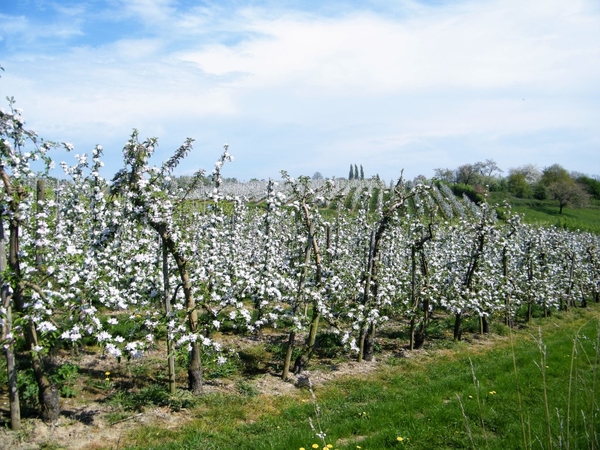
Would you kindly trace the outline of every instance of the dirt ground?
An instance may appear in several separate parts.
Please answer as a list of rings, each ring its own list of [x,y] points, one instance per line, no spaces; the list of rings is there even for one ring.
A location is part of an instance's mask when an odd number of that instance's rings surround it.
[[[119,449],[124,445],[125,436],[137,427],[145,425],[155,425],[166,429],[179,427],[192,419],[185,410],[175,412],[168,408],[146,408],[140,413],[133,412],[128,416],[116,422],[109,422],[106,417],[114,408],[100,400],[106,395],[93,395],[83,389],[77,397],[72,399],[61,399],[61,416],[56,424],[49,425],[36,418],[23,418],[21,431],[12,431],[6,425],[0,432],[0,448],[19,450],[48,449],[84,450]],[[293,394],[306,385],[309,377],[315,387],[332,379],[349,375],[367,374],[375,370],[378,363],[374,361],[360,363],[349,361],[322,368],[326,370],[310,370],[297,375],[292,375],[286,383],[275,373],[266,373],[251,378],[248,383],[261,395],[272,396]],[[114,360],[100,358],[96,355],[90,355],[79,359],[77,363],[81,371],[88,374],[97,373],[101,376],[107,371],[116,374],[120,369],[115,364]],[[235,384],[224,380],[211,380],[205,384],[204,390],[208,393],[213,392],[236,393]],[[0,401],[0,409],[5,418],[9,416],[7,397],[3,397]]]

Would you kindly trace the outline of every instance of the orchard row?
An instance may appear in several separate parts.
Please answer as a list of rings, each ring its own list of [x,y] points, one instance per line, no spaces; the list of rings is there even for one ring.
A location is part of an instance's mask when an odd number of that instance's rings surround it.
[[[423,345],[434,312],[454,316],[454,339],[460,339],[464,317],[476,316],[484,333],[493,319],[512,324],[520,312],[530,319],[534,306],[546,312],[598,301],[600,286],[599,236],[592,234],[526,225],[505,205],[475,204],[466,198],[457,199],[446,185],[419,180],[409,182],[401,178],[389,187],[375,179],[341,184],[334,180],[314,181],[307,177],[292,178],[283,171],[281,180],[266,182],[263,193],[223,190],[221,172],[232,159],[227,146],[214,168],[210,190],[201,171],[184,187],[177,186],[172,173],[193,147],[189,139],[161,167],[148,164],[157,140],[140,141],[136,131],[123,150],[123,167],[110,181],[101,178],[102,147],[77,157],[75,166],[61,164],[67,180],[54,186],[32,171],[32,163],[52,167],[51,144],[40,142],[35,134],[26,130],[17,110],[0,115],[2,199],[0,248],[2,281],[2,342],[8,362],[12,426],[18,419],[15,356],[29,359],[38,384],[42,416],[51,422],[58,418],[58,401],[52,379],[52,348],[94,341],[115,358],[139,358],[160,340],[167,341],[169,388],[175,391],[174,349],[187,348],[189,388],[196,393],[202,390],[201,354],[211,352],[224,364],[229,353],[214,336],[223,329],[252,334],[265,327],[277,328],[289,337],[282,377],[305,366],[313,354],[319,327],[325,328],[355,352],[359,361],[373,359],[377,328],[391,319],[408,326],[411,349]],[[307,337],[300,349],[295,349],[298,336]]]

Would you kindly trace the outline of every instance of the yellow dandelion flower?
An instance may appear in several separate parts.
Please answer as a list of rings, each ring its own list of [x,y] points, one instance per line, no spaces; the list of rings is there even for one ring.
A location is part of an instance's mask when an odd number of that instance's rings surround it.
[[[315,443],[315,444],[312,445],[313,450],[314,449],[318,449],[319,447],[319,445]]]
[[[403,437],[399,436],[398,435],[397,440],[398,442],[402,442],[404,439]]]
[[[495,395],[496,393],[496,391],[493,391],[493,390],[488,393],[491,395]]]
[[[112,373],[110,371],[106,371],[105,373],[105,377],[106,375],[107,377]]]
[[[327,444],[326,448],[327,447],[329,449],[333,448],[333,445],[331,444]]]
[[[300,447],[299,450],[305,450],[305,448],[304,447]]]

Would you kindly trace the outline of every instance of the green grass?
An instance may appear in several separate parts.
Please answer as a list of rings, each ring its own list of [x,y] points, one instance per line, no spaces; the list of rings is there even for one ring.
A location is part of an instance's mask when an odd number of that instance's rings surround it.
[[[566,313],[557,313],[547,319],[536,319],[530,327],[510,332],[507,336],[484,339],[473,344],[461,342],[449,349],[425,352],[409,358],[392,358],[381,364],[377,372],[369,376],[340,379],[315,389],[316,405],[307,390],[299,390],[297,395],[288,397],[213,395],[204,396],[194,411],[196,420],[174,432],[153,427],[139,428],[131,437],[129,448],[160,449],[310,449],[314,443],[324,446],[309,425],[309,418],[327,434],[326,441],[338,449],[433,449],[474,448],[478,449],[561,448],[580,449],[600,448],[600,383],[598,374],[600,361],[600,305],[587,309],[576,309]]]
[[[513,212],[523,215],[525,223],[556,226],[571,230],[576,230],[587,231],[595,233],[600,233],[600,202],[594,201],[586,208],[577,208],[565,207],[560,215],[557,203],[550,200],[519,199],[508,195],[505,193],[492,193],[490,196],[490,202],[496,202],[500,203],[506,199],[511,205]]]

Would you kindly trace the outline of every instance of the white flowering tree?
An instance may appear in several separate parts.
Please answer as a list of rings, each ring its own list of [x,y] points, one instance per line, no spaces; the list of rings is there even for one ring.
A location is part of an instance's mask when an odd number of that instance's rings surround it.
[[[163,289],[165,301],[165,317],[168,337],[178,346],[188,348],[188,382],[190,390],[197,393],[202,390],[202,347],[209,347],[218,353],[222,346],[210,338],[211,331],[219,328],[224,319],[241,320],[247,327],[251,321],[251,315],[242,301],[246,287],[244,280],[244,251],[239,251],[247,246],[238,239],[248,235],[244,230],[247,212],[242,199],[228,199],[221,194],[219,189],[222,183],[221,170],[225,162],[233,160],[226,145],[212,175],[214,189],[211,193],[207,212],[198,212],[186,207],[189,195],[193,192],[195,181],[184,191],[173,188],[171,173],[192,148],[192,140],[188,139],[162,167],[150,167],[149,160],[157,144],[156,138],[140,142],[136,130],[123,150],[125,167],[114,176],[110,190],[113,207],[122,210],[123,218],[132,220],[157,234],[162,245]],[[109,234],[114,235],[120,228],[116,221],[108,226]],[[174,262],[176,279],[171,279],[170,261]],[[158,321],[146,319],[145,326],[154,326]],[[185,326],[179,321],[180,313],[185,314]],[[172,285],[176,285],[170,296],[165,294]],[[203,174],[201,170],[194,178],[199,181]],[[233,210],[225,211],[224,205],[232,206]],[[219,363],[224,363],[224,357],[218,356]]]
[[[372,360],[374,351],[374,343],[377,324],[387,319],[381,312],[381,307],[389,304],[391,300],[390,295],[382,295],[385,287],[384,278],[381,273],[383,268],[384,239],[391,229],[404,219],[409,207],[409,200],[416,196],[427,191],[430,187],[419,181],[411,185],[407,184],[401,174],[396,184],[390,192],[387,199],[384,203],[381,211],[377,211],[378,217],[370,227],[368,253],[365,262],[364,278],[361,283],[363,289],[359,304],[357,309],[360,311],[358,344],[359,352],[358,358],[359,362]]]
[[[303,327],[301,316],[305,317],[310,307],[311,315],[307,343],[302,355],[296,359],[296,371],[300,371],[313,352],[319,323],[322,313],[328,308],[324,299],[323,276],[323,261],[321,251],[325,230],[319,207],[327,204],[334,185],[333,180],[328,180],[319,187],[313,188],[310,177],[302,176],[295,180],[283,170],[282,175],[286,185],[291,191],[291,209],[294,213],[296,236],[295,241],[301,245],[296,245],[297,251],[292,258],[290,266],[290,274],[296,285],[296,293],[290,296],[290,308],[288,315],[291,320],[291,329],[289,334],[282,376],[284,380],[288,377],[297,331]]]
[[[523,256],[523,248],[519,239],[522,233],[522,221],[521,216],[512,212],[509,203],[504,203],[501,216],[502,223],[498,226],[499,230],[496,242],[497,257],[500,263],[497,275],[498,279],[496,285],[495,294],[502,308],[504,317],[504,324],[511,327],[518,309],[521,304],[521,297],[516,280],[522,275],[521,263]]]
[[[15,382],[13,350],[18,340],[24,343],[25,354],[31,365],[38,388],[41,417],[48,422],[57,421],[59,413],[58,391],[49,375],[51,368],[47,339],[57,327],[46,318],[52,314],[53,302],[52,291],[44,288],[43,283],[47,276],[41,263],[40,253],[45,237],[46,225],[41,212],[36,206],[35,199],[29,181],[36,176],[30,165],[38,160],[47,173],[52,164],[46,153],[54,144],[41,141],[34,132],[25,129],[21,111],[14,108],[14,99],[9,99],[10,112],[0,111],[0,177],[2,184],[0,199],[2,224],[8,224],[9,243],[7,264],[2,273],[3,294],[2,317],[3,332],[2,337],[9,373],[12,427],[20,427],[18,399]],[[38,194],[43,191],[43,184],[39,184]]]
[[[192,140],[188,139],[161,168],[149,167],[149,159],[154,152],[158,140],[151,138],[140,143],[137,131],[135,130],[123,151],[125,167],[114,176],[110,189],[113,198],[124,201],[123,214],[153,229],[159,236],[166,252],[172,257],[176,265],[185,301],[190,354],[188,368],[189,389],[197,393],[202,390],[201,348],[198,333],[198,312],[190,277],[189,261],[183,247],[181,230],[174,221],[174,211],[180,204],[166,194],[166,185],[170,180],[170,175],[174,169],[192,148]]]
[[[462,216],[458,222],[444,229],[440,239],[444,244],[446,259],[443,268],[444,283],[442,289],[443,294],[442,306],[455,316],[454,331],[454,340],[460,339],[462,331],[462,320],[465,315],[475,312],[479,315],[482,329],[486,327],[487,321],[487,312],[482,308],[487,299],[486,284],[491,281],[489,267],[490,261],[486,254],[490,237],[494,233],[495,211],[485,204],[480,208],[465,197],[463,203],[465,207],[461,212]]]
[[[436,241],[435,235],[444,220],[445,226],[455,217],[450,201],[434,184],[426,192],[415,194],[412,204],[412,214],[406,216],[405,225],[402,231],[405,238],[407,267],[403,290],[406,303],[404,313],[409,320],[409,349],[423,347],[434,307],[438,304],[440,282],[439,274],[442,263],[443,250]]]
[[[254,327],[258,328],[270,324],[276,326],[281,310],[281,304],[286,284],[283,268],[285,264],[286,251],[284,234],[288,228],[286,221],[287,218],[283,206],[287,197],[283,192],[276,190],[278,183],[270,179],[266,187],[266,196],[264,200],[265,211],[255,208],[256,213],[250,220],[252,226],[249,230],[249,237],[252,242],[244,275],[247,295],[252,299],[257,320],[250,331],[257,331]]]

